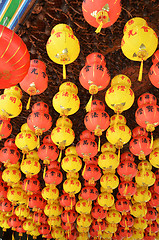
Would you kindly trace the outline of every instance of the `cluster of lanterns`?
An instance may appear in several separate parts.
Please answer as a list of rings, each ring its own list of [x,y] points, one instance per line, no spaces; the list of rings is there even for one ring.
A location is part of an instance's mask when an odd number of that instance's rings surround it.
[[[93,98],[95,94],[107,87],[110,82],[110,75],[106,65],[106,60],[101,53],[95,52],[87,56],[85,65],[81,70],[79,76],[80,84],[92,95],[86,107],[86,114],[83,120],[86,129],[80,133],[78,144],[73,144],[75,138],[74,127],[69,117],[77,112],[80,107],[80,100],[78,96],[78,87],[73,83],[65,80],[59,87],[59,91],[53,96],[52,103],[54,110],[60,114],[50,135],[46,135],[41,139],[43,134],[52,128],[52,120],[47,103],[41,101],[34,104],[26,122],[21,126],[21,130],[14,139],[9,137],[12,131],[10,119],[18,116],[22,110],[22,90],[15,84],[20,83],[21,88],[31,96],[40,94],[46,90],[48,82],[45,63],[37,59],[30,60],[27,53],[19,62],[18,68],[23,70],[22,78],[10,78],[17,69],[11,69],[7,83],[5,70],[1,77],[2,81],[1,88],[6,88],[0,98],[0,138],[7,138],[0,152],[0,163],[3,170],[0,174],[0,226],[4,231],[10,228],[21,236],[25,233],[35,239],[41,234],[43,238],[60,240],[107,239],[120,240],[125,239],[136,240],[140,239],[149,240],[159,239],[159,171],[151,168],[159,168],[159,139],[153,139],[153,132],[159,124],[159,107],[157,103],[157,99],[153,94],[147,93],[142,94],[137,101],[138,107],[135,113],[135,119],[138,126],[131,131],[126,124],[126,118],[121,114],[133,105],[135,96],[131,86],[131,81],[126,75],[120,74],[115,76],[111,81],[111,86],[106,90],[105,99],[107,106],[115,112],[113,116],[108,115],[104,102]],[[158,40],[156,34],[147,24],[145,20],[141,18],[129,19],[124,28],[124,35],[122,39],[121,48],[125,56],[134,61],[141,61],[141,69],[138,80],[141,80],[143,61],[150,57],[156,51]],[[68,25],[64,24],[57,24],[53,29],[46,45],[48,56],[55,62],[63,65],[63,78],[66,79],[66,72],[65,65],[71,63],[78,57],[80,50],[79,42]],[[83,15],[87,22],[97,29],[96,32],[113,24],[117,19],[121,11],[120,1],[95,1],[85,0],[82,5]],[[158,66],[159,56],[158,51],[153,56],[153,64],[149,73],[150,81],[158,88]],[[0,62],[7,63],[4,68],[10,69],[11,66],[2,46],[2,54]],[[9,37],[12,32],[5,27],[0,26],[1,38],[7,33]],[[129,151],[120,154],[120,149],[129,142]],[[15,34],[13,36],[22,48],[22,56],[26,49]],[[104,144],[100,144],[100,138],[104,131],[107,140]],[[11,48],[6,38],[5,45],[7,51]],[[14,51],[16,56],[19,50],[15,47],[10,54]],[[38,178],[42,172],[43,184]],[[29,110],[30,97],[27,108]],[[21,66],[25,60],[24,68]],[[98,143],[95,141],[98,136]],[[150,131],[151,137],[148,136]]]

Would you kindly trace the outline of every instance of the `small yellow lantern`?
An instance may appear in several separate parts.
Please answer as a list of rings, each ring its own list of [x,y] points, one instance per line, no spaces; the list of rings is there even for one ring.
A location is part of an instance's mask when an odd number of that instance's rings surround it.
[[[89,240],[88,233],[83,233],[85,232],[81,233],[80,233],[76,239],[77,240],[88,240],[88,238]]]
[[[148,225],[146,219],[142,218],[134,218],[134,223],[133,227],[136,229],[144,231],[145,227],[146,229]]]
[[[0,95],[0,116],[3,118],[12,118],[16,117],[21,113],[22,109],[22,105],[21,101],[22,93],[21,89],[17,86],[13,86],[13,87],[8,88],[4,90],[4,94]]]
[[[135,179],[136,183],[140,186],[152,186],[155,182],[156,178],[154,173],[152,171],[143,169],[143,170],[138,171],[135,177]]]
[[[8,190],[7,197],[10,202],[12,202],[13,205],[15,205],[19,204],[22,200],[24,196],[25,193],[26,195],[25,191],[20,188],[16,187],[12,188],[11,188]]]
[[[133,204],[130,210],[130,214],[134,216],[136,218],[140,218],[144,217],[147,213],[147,209],[146,204],[136,203],[134,204]]]
[[[133,229],[133,233],[131,238],[133,239],[131,240],[138,239],[143,239],[144,237],[144,232],[141,230],[139,230]]]
[[[100,183],[103,188],[108,190],[109,191],[113,191],[111,190],[117,188],[119,184],[119,180],[117,176],[115,174],[111,173],[105,173],[100,179]]]
[[[103,193],[100,193],[97,199],[99,205],[103,207],[104,209],[108,209],[109,207],[113,206],[114,202],[114,197],[111,193],[105,192],[101,192]]]
[[[18,206],[17,206],[15,210],[15,214],[19,217],[20,220],[23,220],[29,216],[30,212],[29,208],[25,205],[20,205]]]
[[[78,193],[79,191],[80,193],[81,187],[81,183],[78,179],[74,178],[69,178],[65,180],[63,184],[63,188],[65,192],[71,194],[69,195],[74,195]]]
[[[65,65],[68,64],[73,63],[71,62],[75,61],[78,56],[80,51],[80,47],[79,42],[75,35],[73,33],[72,28],[65,24],[58,24],[52,29],[50,38],[48,40],[46,46],[47,53],[51,60],[58,64],[62,64],[63,66],[63,78],[66,79],[66,74]]]
[[[32,239],[37,239],[38,236],[40,236],[40,234],[38,230],[38,227],[36,226],[33,231],[29,232],[29,236],[30,235],[34,238]]]
[[[52,237],[56,239],[60,239],[64,237],[64,230],[60,227],[55,227],[51,232]]]
[[[136,202],[145,203],[143,202],[148,202],[151,198],[151,193],[148,189],[148,187],[145,187],[141,186],[143,187],[138,187],[136,192],[133,196],[133,198],[135,201]]]
[[[109,233],[113,233],[112,234],[116,232],[117,230],[117,225],[113,223],[109,223],[108,221],[107,227],[105,231],[105,232]]]
[[[92,222],[92,218],[90,214],[80,214],[77,218],[77,225],[80,227],[90,227],[90,226]]]
[[[12,183],[17,183],[21,178],[21,174],[20,170],[16,169],[18,168],[11,167],[9,167],[5,169],[2,174],[2,179],[10,185],[14,184]]]
[[[44,213],[49,217],[56,217],[60,215],[61,215],[62,211],[63,211],[63,207],[60,205],[56,203],[51,203],[53,204],[47,204],[44,209]]]
[[[54,216],[50,217],[49,217],[47,221],[50,226],[54,228],[55,227],[60,227],[61,225],[61,217],[60,216],[52,217]]]
[[[61,166],[64,171],[67,172],[76,172],[80,171],[80,170],[82,166],[82,160],[77,156],[72,154],[68,154],[70,155],[65,156],[62,160]]]
[[[46,200],[47,200],[48,204],[54,203],[52,202],[55,201],[57,198],[58,200],[59,194],[59,190],[55,187],[53,187],[50,185],[44,188],[43,189],[41,193],[43,198]]]
[[[74,83],[70,82],[65,82],[62,84],[61,85],[59,89],[59,92],[55,94],[54,98],[53,96],[53,101],[52,101],[54,109],[61,115],[71,115],[75,113],[79,110],[80,104],[80,100],[78,96],[77,97],[78,89]]]
[[[110,223],[114,224],[118,224],[121,220],[121,216],[120,212],[116,211],[118,210],[113,209],[111,210],[109,210],[106,216],[106,220]]]
[[[35,223],[32,222],[34,221],[27,219],[23,222],[23,229],[27,232],[25,233],[30,234],[30,232],[34,231],[34,230],[36,227]]]
[[[77,212],[80,214],[90,214],[92,207],[92,205],[89,201],[82,199],[77,202],[75,207]]]
[[[31,177],[39,173],[41,168],[41,166],[38,160],[34,159],[33,159],[25,158],[27,159],[23,159],[20,166],[21,171],[25,174],[26,174],[26,177]]]
[[[1,223],[1,227],[3,230],[4,231],[5,231],[11,227],[8,225],[8,219],[10,218],[5,216]]]
[[[143,62],[153,55],[154,51],[155,52],[158,45],[158,38],[154,30],[148,26],[148,25],[144,19],[137,17],[138,18],[133,18],[129,20],[126,24],[124,28],[124,35],[121,42],[121,48],[124,55],[131,60],[136,61],[141,61],[141,64],[139,76],[138,80],[140,81],[142,80]]]
[[[105,100],[108,106],[112,109],[118,114],[130,108],[132,105],[134,101],[134,94],[131,88],[131,82],[129,78],[126,76],[121,74],[114,77],[111,82],[111,87],[106,91]]]

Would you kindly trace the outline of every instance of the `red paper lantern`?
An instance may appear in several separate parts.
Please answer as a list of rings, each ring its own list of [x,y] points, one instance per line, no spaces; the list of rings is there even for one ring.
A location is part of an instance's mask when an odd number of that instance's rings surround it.
[[[151,236],[152,233],[153,236],[153,233],[157,233],[159,230],[159,224],[155,221],[153,221],[152,224],[151,224],[145,229]],[[151,233],[151,234],[150,234],[150,233]]]
[[[158,50],[153,54],[152,59],[153,64],[157,64],[155,63],[159,62],[159,50]]]
[[[7,198],[8,187],[6,182],[4,182],[1,178],[0,183],[0,200],[4,200],[2,199]]]
[[[97,188],[93,186],[86,186],[82,188],[81,191],[81,197],[84,199],[91,201],[93,201],[97,199],[99,193]]]
[[[65,193],[61,195],[59,199],[60,205],[64,207],[65,208],[71,208],[71,210],[74,205],[75,207],[76,201],[76,200],[74,196],[71,196],[67,193]]]
[[[54,168],[60,170],[61,167],[59,162],[57,161],[51,161],[47,166],[48,169],[50,169]]]
[[[129,160],[124,160],[126,161],[122,161],[117,168],[117,171],[119,175],[125,179],[129,179],[129,180],[136,176],[138,169],[137,170],[137,165],[135,164],[136,163]]]
[[[147,213],[145,217],[144,217],[148,222],[149,223],[151,224],[153,220],[154,221],[155,221],[157,217],[157,210],[156,212],[155,208],[151,207],[147,207]]]
[[[92,239],[96,239],[99,235],[99,231],[97,231],[93,228],[92,227],[89,229],[89,233],[92,238]]]
[[[159,62],[157,62],[157,63],[152,65],[149,71],[148,76],[152,84],[153,85],[157,88],[159,88]]]
[[[83,133],[80,134],[80,140],[89,139],[93,140],[94,141],[95,140],[95,136],[93,132],[90,132],[89,130],[85,130],[81,132]]]
[[[101,28],[105,28],[109,27],[116,22],[120,14],[121,10],[120,0],[94,0],[93,2],[90,0],[84,0],[82,4],[82,7],[83,15],[86,21],[92,26],[96,28],[97,28],[96,33],[100,32]]]
[[[28,206],[34,210],[32,211],[40,211],[44,210],[44,208],[46,205],[46,200],[43,199],[41,195],[42,194],[34,194],[30,196],[29,195],[29,199]]]
[[[140,126],[135,127],[132,131],[132,137],[135,138],[139,136],[143,136],[147,137],[148,136],[148,132],[145,130],[147,129]]]
[[[8,224],[12,229],[13,230],[15,231],[17,226],[18,228],[21,224],[22,226],[22,222],[19,220],[18,216],[14,215],[12,215],[8,220]]]
[[[23,190],[27,192],[29,195],[34,193],[38,193],[40,189],[40,182],[37,178],[31,177],[33,178],[25,178],[22,185]]]
[[[17,231],[19,233],[19,237],[20,236],[24,235],[22,234],[26,232],[23,228],[21,224],[20,227],[19,225],[16,229],[16,233]]]
[[[0,201],[0,210],[4,212],[11,212],[13,208],[12,203],[6,198]]]
[[[68,240],[76,240],[76,239],[78,235],[78,233],[76,229],[72,230],[70,233],[70,231],[66,233],[65,234],[65,238]]]
[[[62,182],[63,178],[63,176],[60,170],[59,170],[55,168],[51,168],[53,169],[48,169],[46,172],[44,177],[43,177],[46,184],[58,185]]]
[[[10,122],[10,118],[6,119],[4,119],[0,118],[0,140],[5,138],[9,137],[12,131],[12,126]]]
[[[91,104],[91,111],[97,111],[95,110],[104,111],[105,109],[105,104],[101,101],[97,99],[94,99]]]
[[[149,206],[154,207],[158,210],[157,211],[159,210],[159,194],[156,193],[152,193],[151,198],[148,203],[149,203]]]
[[[157,103],[157,99],[153,94],[147,93],[142,94],[140,97],[139,97],[137,101],[138,107],[140,107],[144,105],[149,104],[156,105]]]
[[[126,228],[119,226],[121,227],[118,227],[119,234],[124,238],[130,238],[132,236],[133,232],[131,228],[127,229],[124,229]]]
[[[125,215],[123,215],[121,221],[120,220],[120,225],[126,229],[127,231],[127,228],[132,227],[134,223],[134,218],[129,214]]]
[[[0,37],[1,35],[0,42],[0,47],[1,45],[0,54],[0,70],[1,74],[0,87],[1,89],[8,88],[17,84],[21,82],[26,75],[28,71],[30,63],[30,57],[29,53],[25,44],[22,40],[15,32],[8,28],[2,25],[0,25]]]
[[[64,222],[70,223],[74,223],[75,222],[78,215],[76,211],[74,210],[64,210],[61,215],[61,220]]]
[[[129,143],[129,148],[132,153],[136,156],[138,156],[139,160],[143,160],[147,159],[144,157],[148,155],[152,152],[151,141],[151,139],[147,137],[143,136],[138,136],[138,137],[131,139],[131,141]]]
[[[50,164],[51,161],[55,161],[57,158],[59,154],[59,150],[57,146],[53,143],[44,143],[39,147],[38,151],[38,155],[41,160],[44,161],[44,164]]]
[[[69,223],[69,224],[66,222],[62,222],[61,227],[66,231],[71,231],[75,229],[75,224],[73,223]]]
[[[107,212],[104,208],[99,205],[97,205],[93,207],[91,213],[92,217],[96,219],[102,219],[106,218]]]
[[[10,146],[6,147],[8,146],[2,148],[0,151],[0,161],[5,164],[7,165],[8,164],[16,164],[20,158],[20,154],[15,144],[13,145],[9,147]]]
[[[154,236],[150,236],[150,233],[146,231],[145,232],[143,240],[156,240],[156,237]]]
[[[153,186],[154,192],[157,192],[155,193],[159,194],[159,179],[156,179],[156,180]],[[156,177],[156,174],[155,175]]]
[[[91,164],[87,164],[85,167],[84,171],[83,172],[83,177],[84,179],[89,181],[92,182],[99,180],[102,174],[101,173],[101,169],[96,165]]]
[[[32,107],[32,112],[37,112],[42,111],[46,113],[49,113],[49,108],[48,104],[45,103],[41,101],[42,102],[36,102]]]
[[[41,224],[38,228],[39,233],[43,236],[41,237],[46,237],[44,236],[50,233],[50,226],[47,224]]]
[[[92,228],[96,231],[99,231],[99,233],[102,231],[106,230],[106,223],[105,219],[101,219],[99,222],[97,219],[94,219],[92,222],[92,226],[91,224]]]
[[[136,192],[136,183],[135,183],[131,181],[124,181],[120,183],[118,187],[118,190],[121,195],[127,197],[125,198],[133,196]]]
[[[41,61],[38,59],[32,59],[30,62],[30,66],[27,74],[24,78],[20,83],[21,88],[27,93],[31,96],[34,95],[38,95],[45,91],[48,85],[48,77],[46,73],[46,67],[45,63]]]
[[[127,152],[122,153],[120,157],[120,160],[121,162],[127,160],[134,161],[134,156],[131,152],[127,151]]]
[[[89,160],[87,159],[94,157],[98,152],[98,150],[97,143],[91,139],[87,138],[80,140],[76,145],[76,151],[79,156],[85,160],[85,159]]]
[[[41,224],[47,224],[47,216],[43,213],[45,212],[34,212],[33,216],[33,220],[36,224],[40,225]]]
[[[117,211],[124,213],[125,212],[129,212],[130,210],[130,201],[124,198],[120,198],[122,199],[118,199],[115,204],[115,207]]]

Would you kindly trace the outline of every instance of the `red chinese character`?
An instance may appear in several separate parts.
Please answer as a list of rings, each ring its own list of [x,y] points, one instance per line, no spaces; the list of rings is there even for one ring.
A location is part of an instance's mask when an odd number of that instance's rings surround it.
[[[30,140],[31,137],[31,134],[27,133],[26,134],[26,138],[27,136]]]
[[[150,28],[145,26],[144,26],[140,28],[144,30],[144,32],[148,32]]]
[[[120,130],[125,132],[125,126],[119,126],[119,128]]]
[[[128,38],[130,38],[130,36],[133,36],[137,34],[137,32],[134,32],[133,34],[133,29],[129,31],[128,34]]]
[[[14,104],[16,101],[16,97],[11,97],[9,98]]]
[[[117,90],[125,91],[126,87],[124,86],[119,86],[118,85]]]
[[[131,20],[127,22],[129,23],[127,24],[132,25],[134,22],[134,20]]]
[[[69,93],[68,92],[64,92],[63,91],[62,96],[64,96],[68,97],[69,95]]]
[[[61,37],[61,33],[63,32],[58,32],[54,35],[58,38]]]
[[[132,96],[133,96],[133,92],[130,88],[129,90],[129,95]]]
[[[75,40],[75,39],[74,35],[69,33],[68,37],[69,37],[74,40]]]
[[[108,94],[113,93],[114,93],[114,90],[113,87],[109,88],[108,93]]]

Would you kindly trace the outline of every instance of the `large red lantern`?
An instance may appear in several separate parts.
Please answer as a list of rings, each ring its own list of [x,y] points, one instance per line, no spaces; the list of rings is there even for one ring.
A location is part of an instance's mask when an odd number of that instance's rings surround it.
[[[60,170],[59,170],[55,168],[51,168],[53,169],[48,169],[45,173],[43,177],[46,184],[54,185],[58,185],[62,182],[63,178],[63,176]]]
[[[127,160],[134,161],[134,156],[131,152],[127,151],[127,152],[122,153],[120,157],[120,160],[121,162]]]
[[[75,224],[74,223],[62,222],[61,226],[63,230],[64,229],[66,231],[71,231],[75,229]]]
[[[43,236],[41,237],[46,237],[44,236],[50,233],[50,226],[47,224],[41,224],[38,228],[39,233]]]
[[[7,198],[0,201],[0,210],[4,212],[11,212],[13,208],[12,204]]]
[[[86,165],[85,167],[82,175],[84,179],[89,181],[91,183],[95,181],[99,180],[102,174],[101,175],[101,170],[97,165],[91,164],[86,164]]]
[[[126,229],[127,231],[128,228],[133,226],[134,222],[134,218],[129,214],[125,215],[123,215],[121,221],[120,220],[120,225]]]
[[[159,230],[159,224],[155,221],[153,221],[152,224],[150,224],[145,230],[151,235],[149,236],[153,235],[153,234],[158,232]]]
[[[101,231],[107,230],[106,229],[107,225],[106,227],[106,220],[105,219],[101,219],[99,222],[97,219],[94,219],[92,222],[92,226],[91,224],[92,228],[96,231],[99,231],[99,235],[103,234],[102,233]]]
[[[4,182],[1,178],[0,183],[0,200],[4,200],[2,199],[7,198],[8,187],[6,182]]]
[[[151,198],[148,203],[150,205],[148,206],[155,207],[158,212],[159,210],[159,194],[155,193],[152,193]]]
[[[14,142],[13,144],[12,142],[12,146],[7,146],[3,147],[0,151],[0,161],[5,164],[7,165],[8,164],[16,164],[20,158],[20,154]]]
[[[33,221],[38,225],[42,224],[46,224],[47,222],[47,216],[43,213],[45,212],[34,212],[33,217]]]
[[[40,189],[40,182],[37,178],[31,177],[33,178],[25,178],[22,185],[23,190],[27,192],[28,195],[30,195],[34,193],[38,193]]]
[[[61,219],[63,222],[67,222],[69,224],[70,223],[74,223],[75,222],[78,215],[76,211],[74,210],[64,210],[61,215]]]
[[[46,73],[46,68],[45,63],[41,61],[38,59],[32,59],[30,62],[30,66],[27,74],[24,78],[20,83],[20,87],[27,93],[31,96],[30,97],[34,95],[38,95],[44,92],[46,89],[48,85],[48,77]],[[28,104],[27,109],[29,108],[29,104]],[[29,103],[31,101],[27,102]]]
[[[29,199],[28,206],[34,210],[32,211],[40,211],[44,210],[44,208],[46,205],[46,200],[44,200],[42,196],[40,195],[42,194],[34,194],[30,196],[29,195]]]
[[[0,87],[1,89],[8,88],[17,84],[23,80],[23,79],[26,75],[28,71],[30,63],[30,57],[29,53],[25,44],[22,40],[15,32],[8,28],[2,25],[0,25],[0,47],[1,45],[0,54],[0,74],[1,72],[0,79]]]
[[[158,62],[154,64],[153,64],[150,69],[148,75],[151,82],[156,88],[159,88],[159,62]]]
[[[127,198],[133,196],[136,192],[136,184],[134,182],[130,181],[124,181],[120,183],[118,187],[118,190],[121,195]]]
[[[153,64],[157,64],[155,63],[159,62],[159,50],[158,50],[153,54],[152,59]]]
[[[99,219],[103,219],[106,218],[107,212],[102,206],[98,205],[97,205],[93,207],[91,211],[91,214],[93,218],[101,220]]]
[[[82,7],[83,15],[86,21],[92,26],[96,28],[97,28],[96,33],[99,33],[101,29],[101,28],[105,28],[109,27],[116,22],[120,14],[121,10],[120,0],[94,0],[93,2],[90,0],[84,0],[82,4]]]
[[[8,224],[12,229],[13,230],[15,231],[17,226],[18,228],[21,224],[22,226],[22,222],[19,220],[18,216],[14,215],[12,215],[8,220]]]
[[[151,207],[147,207],[147,213],[145,217],[144,218],[149,222],[147,223],[151,224],[153,220],[154,222],[157,218],[157,210],[156,212],[155,208]]]
[[[124,160],[126,161],[122,161],[117,168],[117,170],[118,174],[126,180],[127,178],[127,180],[131,180],[132,178],[136,176],[138,170],[137,167],[136,163],[130,160]]]
[[[61,195],[59,199],[60,205],[62,206],[66,209],[67,208],[71,208],[71,210],[74,205],[75,207],[76,201],[75,196],[71,196],[67,193],[65,193]]]
[[[131,228],[127,229],[124,229],[126,228],[119,226],[121,227],[118,227],[119,234],[124,238],[130,238],[132,236],[133,232]]]
[[[117,211],[124,213],[125,212],[129,212],[130,210],[130,203],[131,205],[130,201],[124,198],[120,198],[122,199],[118,199],[115,204],[115,207]]]
[[[86,186],[82,188],[81,191],[81,196],[84,200],[85,199],[89,201],[93,201],[97,199],[99,192],[98,194],[98,189],[96,187],[92,186]]]

